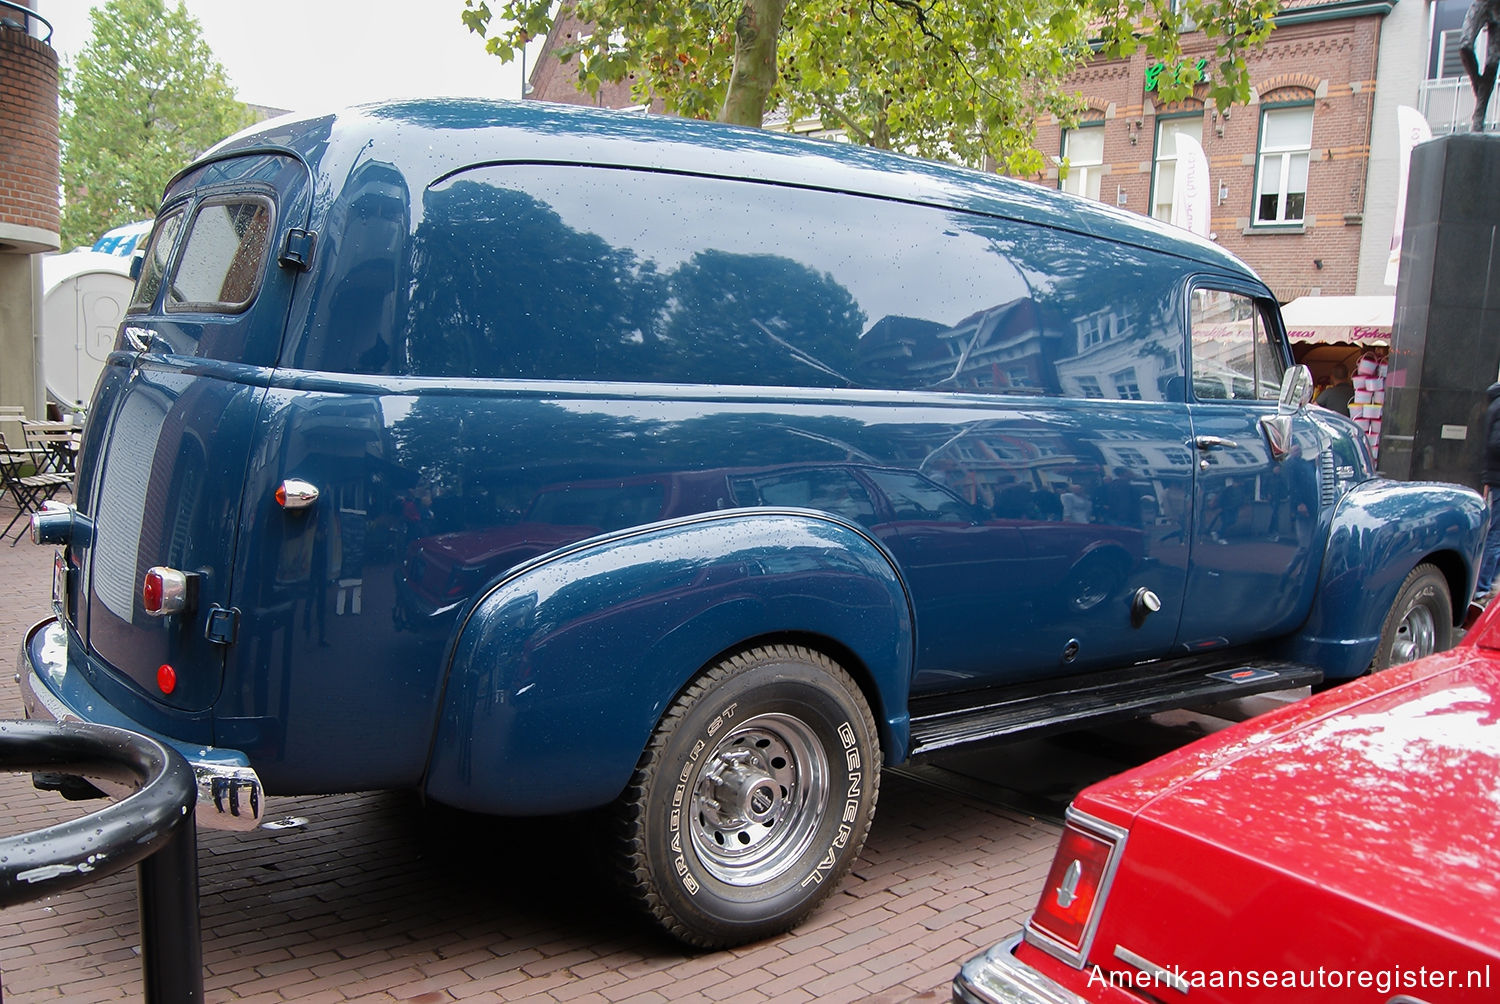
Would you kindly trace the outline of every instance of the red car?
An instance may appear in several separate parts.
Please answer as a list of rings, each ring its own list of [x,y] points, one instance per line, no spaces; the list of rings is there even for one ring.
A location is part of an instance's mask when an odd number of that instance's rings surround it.
[[[953,986],[956,1001],[1020,1004],[1295,1001],[1442,1004],[1500,1001],[1500,608],[1492,605],[1457,648],[1356,681],[1221,732],[1082,791],[1074,802],[1038,904],[1022,934],[965,963]]]

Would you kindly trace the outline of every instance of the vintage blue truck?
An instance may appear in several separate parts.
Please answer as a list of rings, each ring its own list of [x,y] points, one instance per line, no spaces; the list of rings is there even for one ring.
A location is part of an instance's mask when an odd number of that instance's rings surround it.
[[[1363,673],[1446,646],[1470,596],[1486,515],[1478,495],[1457,486],[1382,481],[1353,423],[1309,404],[1309,375],[1293,365],[1274,296],[1249,269],[1210,241],[1038,186],[868,150],[669,119],[529,104],[429,100],[263,124],[214,148],[169,183],[83,436],[74,499],[33,519],[32,539],[56,547],[55,616],[28,632],[18,666],[28,715],[114,724],[164,739],[198,771],[203,822],[253,828],[274,796],[404,787],[466,810],[511,815],[610,810],[619,869],[650,916],[684,942],[713,947],[768,936],[805,918],[861,852],[883,769],[942,749]]]

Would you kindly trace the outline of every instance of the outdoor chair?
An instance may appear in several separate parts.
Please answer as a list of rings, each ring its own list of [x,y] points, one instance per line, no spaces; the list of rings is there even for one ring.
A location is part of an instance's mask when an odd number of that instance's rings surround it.
[[[23,423],[23,431],[27,448],[39,452],[38,473],[62,473],[70,476],[75,472],[77,447],[80,434],[77,427],[65,422],[36,422],[28,421]]]
[[[0,433],[0,490],[11,495],[18,509],[0,535],[0,540],[5,538],[18,521],[27,520],[60,490],[71,489],[72,475],[46,469],[47,460],[45,451],[33,448],[12,449]],[[16,542],[24,531],[24,523],[23,530],[17,533]]]

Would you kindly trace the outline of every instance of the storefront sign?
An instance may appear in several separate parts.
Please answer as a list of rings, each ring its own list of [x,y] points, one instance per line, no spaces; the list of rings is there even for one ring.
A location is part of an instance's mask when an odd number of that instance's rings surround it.
[[[1194,82],[1201,82],[1207,78],[1207,58],[1200,58],[1194,62],[1186,60],[1174,66],[1166,63],[1159,63],[1148,65],[1145,72],[1145,92],[1156,91],[1164,73],[1169,81],[1182,82],[1191,69],[1196,71],[1196,78]]]

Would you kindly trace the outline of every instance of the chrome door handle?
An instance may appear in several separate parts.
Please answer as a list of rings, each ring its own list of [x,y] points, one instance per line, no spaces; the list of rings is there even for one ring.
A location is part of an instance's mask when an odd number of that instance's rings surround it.
[[[1221,437],[1204,435],[1195,437],[1193,443],[1199,450],[1222,449],[1236,449],[1239,445],[1236,441]]]

